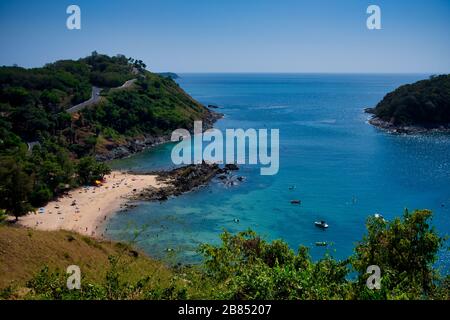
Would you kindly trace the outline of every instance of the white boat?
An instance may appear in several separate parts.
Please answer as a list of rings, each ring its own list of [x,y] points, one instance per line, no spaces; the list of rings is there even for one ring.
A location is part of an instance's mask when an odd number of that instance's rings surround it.
[[[317,227],[325,229],[329,227],[327,223],[324,221],[316,221],[315,224]]]

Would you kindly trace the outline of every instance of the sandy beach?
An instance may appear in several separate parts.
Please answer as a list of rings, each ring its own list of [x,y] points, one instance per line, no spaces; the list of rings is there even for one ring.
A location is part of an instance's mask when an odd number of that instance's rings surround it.
[[[93,237],[100,238],[104,237],[104,227],[105,223],[111,215],[119,211],[121,207],[129,201],[129,196],[139,192],[147,187],[152,186],[157,188],[164,185],[156,181],[156,175],[139,175],[126,173],[117,171],[113,171],[111,174],[105,177],[105,181],[102,186],[94,187],[81,187],[70,191],[67,195],[63,196],[56,200],[48,203],[44,208],[20,218],[18,223],[23,226],[41,230],[57,230],[61,229],[74,231],[86,235]]]

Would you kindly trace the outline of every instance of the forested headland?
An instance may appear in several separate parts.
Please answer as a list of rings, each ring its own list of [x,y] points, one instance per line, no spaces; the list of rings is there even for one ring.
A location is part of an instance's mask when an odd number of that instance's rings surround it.
[[[184,92],[172,78],[147,71],[146,66],[142,61],[120,55],[109,56],[93,52],[90,56],[77,60],[60,60],[42,67],[28,69],[15,66],[4,66],[0,68],[0,208],[17,217],[30,211],[65,191],[80,185],[91,183],[109,172],[107,165],[94,159],[104,157],[115,149],[132,141],[155,139],[167,135],[176,128],[192,128],[194,120],[203,120],[207,123],[214,122],[215,115]],[[99,88],[99,95],[94,103],[76,112],[67,112],[70,108],[91,98],[94,88]]]
[[[433,129],[437,128],[444,129],[450,129],[450,75],[440,75],[438,76],[432,76],[428,79],[419,81],[412,84],[404,85],[389,93],[373,108],[366,109],[367,112],[374,114],[374,118],[369,121],[373,124],[383,128],[408,132],[414,132],[421,129]],[[417,127],[410,129],[407,127]]]

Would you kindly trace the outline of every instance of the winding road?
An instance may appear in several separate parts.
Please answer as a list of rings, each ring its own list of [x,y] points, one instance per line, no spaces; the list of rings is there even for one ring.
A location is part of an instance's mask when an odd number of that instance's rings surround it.
[[[91,98],[66,110],[69,113],[74,113],[79,111],[83,109],[88,106],[92,105],[100,101],[101,98],[100,93],[102,89],[97,87],[92,87],[92,91]]]
[[[102,88],[97,87],[93,86],[92,91],[91,98],[66,110],[66,112],[70,113],[74,113],[80,111],[86,107],[93,105],[97,103],[101,100],[100,92],[102,91]],[[112,89],[112,90],[129,88],[132,84],[138,80],[136,79],[132,79],[127,81],[122,85],[118,87]]]
[[[102,91],[102,88],[97,87],[93,86],[92,89],[91,98],[83,102],[71,107],[65,111],[69,113],[74,113],[80,111],[85,108],[89,106],[93,105],[97,103],[101,100],[100,92]],[[117,89],[123,89],[131,87],[132,84],[138,80],[136,79],[132,79],[127,81],[122,85],[112,89],[116,90]],[[32,152],[33,147],[40,144],[38,141],[30,141],[32,142],[27,142],[28,150],[28,152]]]
[[[34,146],[39,145],[40,145],[40,142],[38,141],[30,141],[32,142],[27,142],[28,150],[28,152],[31,152]]]

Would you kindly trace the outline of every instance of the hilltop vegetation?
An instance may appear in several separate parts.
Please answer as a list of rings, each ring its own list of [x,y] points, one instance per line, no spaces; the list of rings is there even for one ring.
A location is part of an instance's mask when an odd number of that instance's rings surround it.
[[[426,80],[419,81],[413,84],[404,85],[389,93],[379,102],[375,108],[370,110],[377,118],[396,126],[400,126],[415,125],[433,128],[441,126],[446,126],[450,124],[450,75],[441,75],[439,76],[433,76]]]
[[[170,79],[146,72],[145,76],[139,77],[134,90],[110,90],[104,103],[84,110],[81,114],[82,118],[79,123],[85,121],[108,137],[116,135],[135,136],[141,134],[162,134],[167,133],[177,128],[192,128],[194,120],[207,118],[208,110],[189,97],[175,82]]]
[[[172,79],[149,72],[142,61],[119,55],[111,57],[93,52],[90,56],[77,60],[63,60],[48,64],[41,68],[0,67],[0,208],[17,217],[42,204],[68,189],[100,178],[110,171],[108,167],[95,161],[93,157],[133,140],[166,135],[176,128],[191,128],[194,120],[211,121],[212,113],[185,93]],[[69,114],[66,109],[90,98],[93,85],[103,89],[100,101],[94,106],[90,106],[77,113]],[[129,86],[121,89],[126,80],[137,79]]]
[[[296,253],[282,240],[266,241],[251,230],[234,235],[226,232],[221,235],[222,244],[217,246],[205,244],[198,249],[205,259],[200,265],[169,268],[140,255],[126,245],[100,242],[67,232],[41,232],[0,226],[0,259],[9,262],[0,267],[0,297],[7,299],[16,298],[19,292],[27,292],[22,298],[37,299],[239,299],[243,300],[262,299],[450,299],[450,276],[443,277],[432,267],[444,242],[430,226],[431,211],[424,210],[411,213],[405,211],[404,216],[389,222],[371,216],[367,222],[367,234],[356,246],[354,255],[344,260],[336,260],[329,253],[314,263],[308,253],[308,248],[301,246]],[[65,268],[71,264],[78,264],[85,275],[81,290],[69,291],[66,286]],[[371,290],[365,285],[369,276],[366,272],[369,265],[378,265],[381,271],[381,289]]]
[[[171,72],[161,72],[163,73],[158,73],[158,75],[169,78],[174,79],[178,79],[180,76],[178,74]]]

